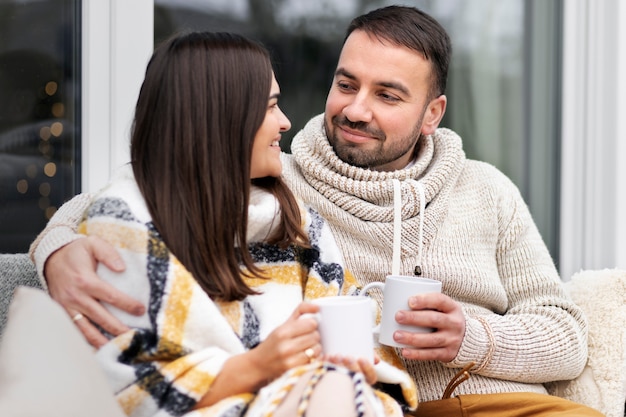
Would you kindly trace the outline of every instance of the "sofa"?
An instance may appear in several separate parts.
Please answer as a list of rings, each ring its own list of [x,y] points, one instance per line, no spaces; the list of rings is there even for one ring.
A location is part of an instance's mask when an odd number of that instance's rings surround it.
[[[34,267],[26,254],[0,254],[0,415],[13,417],[39,415],[56,416],[87,415],[94,416],[120,417],[124,414],[113,398],[105,379],[94,360],[91,347],[87,344],[63,309],[48,297],[42,289]],[[626,384],[626,271],[611,269],[578,272],[565,284],[566,290],[587,315],[589,327],[589,358],[583,373],[576,380],[555,382],[546,385],[551,394],[582,403],[600,411],[608,417],[625,417]]]
[[[42,289],[34,267],[26,254],[0,254],[0,417],[31,417],[35,416],[60,417],[86,416],[95,417],[124,417],[125,414],[115,399],[104,375],[96,362],[93,351],[61,306],[50,298]]]

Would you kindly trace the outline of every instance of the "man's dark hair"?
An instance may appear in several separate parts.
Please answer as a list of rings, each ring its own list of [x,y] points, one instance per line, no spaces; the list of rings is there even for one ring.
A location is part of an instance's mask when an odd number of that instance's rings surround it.
[[[448,69],[452,50],[450,38],[444,28],[431,16],[416,8],[401,6],[390,6],[371,11],[352,20],[346,32],[346,39],[354,30],[360,30],[383,41],[388,41],[416,51],[423,55],[425,59],[432,63],[433,75],[433,80],[430,93],[433,98],[445,93]]]

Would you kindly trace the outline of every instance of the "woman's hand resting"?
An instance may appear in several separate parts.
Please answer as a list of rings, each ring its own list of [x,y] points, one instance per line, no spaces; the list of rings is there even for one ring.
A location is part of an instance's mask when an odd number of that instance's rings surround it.
[[[251,360],[256,369],[263,375],[266,382],[278,377],[291,368],[306,364],[313,358],[318,358],[321,354],[320,334],[317,330],[318,325],[315,319],[311,317],[300,317],[305,314],[316,313],[320,310],[318,305],[302,302],[294,311],[287,321],[276,329],[262,342],[256,347],[248,352]]]
[[[318,357],[321,353],[320,337],[315,319],[304,317],[300,318],[304,313],[317,313],[320,307],[309,303],[301,303],[284,323],[273,331],[267,338],[256,347],[242,354],[234,356],[225,362],[223,368],[217,376],[210,389],[194,408],[209,406],[228,396],[248,392],[255,392],[290,369],[310,362],[311,358]]]

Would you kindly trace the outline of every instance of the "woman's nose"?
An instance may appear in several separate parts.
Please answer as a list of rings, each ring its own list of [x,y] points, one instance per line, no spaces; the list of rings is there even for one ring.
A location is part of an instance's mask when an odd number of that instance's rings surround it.
[[[280,113],[280,119],[279,123],[280,129],[281,132],[285,132],[289,130],[291,127],[291,122],[283,112],[283,111],[279,109]]]

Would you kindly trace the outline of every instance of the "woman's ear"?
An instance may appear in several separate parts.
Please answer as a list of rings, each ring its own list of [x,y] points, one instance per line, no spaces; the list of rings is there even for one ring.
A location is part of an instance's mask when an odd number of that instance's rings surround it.
[[[447,98],[445,95],[441,95],[436,98],[432,99],[429,103],[427,107],[424,115],[421,130],[422,135],[429,135],[433,134],[438,127],[445,113],[447,102]]]

